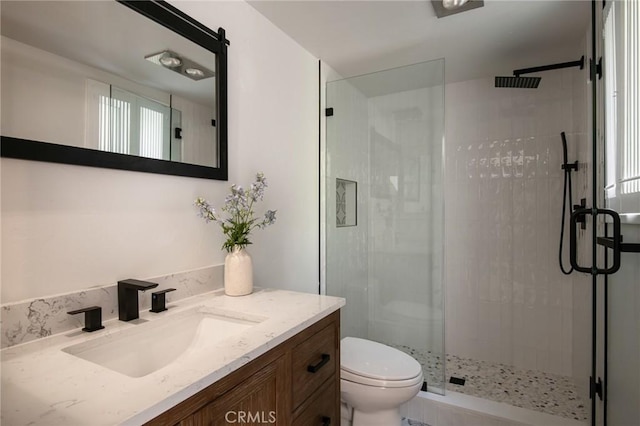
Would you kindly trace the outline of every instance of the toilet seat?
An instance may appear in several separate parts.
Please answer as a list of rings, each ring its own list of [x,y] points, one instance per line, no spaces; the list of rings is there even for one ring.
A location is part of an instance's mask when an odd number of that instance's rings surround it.
[[[423,381],[421,365],[412,357],[399,350],[377,342],[353,337],[346,337],[341,340],[341,378],[356,383],[372,386],[396,388],[413,386]]]
[[[393,388],[410,387],[423,382],[423,377],[422,373],[415,377],[410,379],[400,380],[385,380],[369,378],[352,373],[341,368],[341,379],[366,386],[370,386],[388,388]]]

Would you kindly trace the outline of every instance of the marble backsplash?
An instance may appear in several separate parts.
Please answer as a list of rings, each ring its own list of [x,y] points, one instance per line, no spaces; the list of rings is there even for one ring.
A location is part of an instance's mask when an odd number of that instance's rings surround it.
[[[0,327],[1,333],[0,348],[8,347],[77,328],[84,328],[84,315],[67,315],[69,311],[91,306],[102,306],[102,322],[118,317],[117,292],[117,282],[112,285],[90,288],[79,292],[50,296],[2,305],[0,313]],[[139,294],[140,310],[149,310],[151,303],[151,292],[169,288],[177,289],[166,294],[167,305],[170,309],[171,302],[218,289],[223,287],[223,276],[224,264],[210,267],[158,277],[147,278],[143,280],[158,283],[158,288]]]

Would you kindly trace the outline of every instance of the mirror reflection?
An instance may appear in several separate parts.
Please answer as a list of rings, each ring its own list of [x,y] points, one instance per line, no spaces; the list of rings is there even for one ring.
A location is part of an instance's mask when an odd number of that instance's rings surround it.
[[[215,54],[122,5],[114,1],[2,1],[1,17],[2,51],[2,134],[6,136],[212,167],[219,167],[217,130]]]

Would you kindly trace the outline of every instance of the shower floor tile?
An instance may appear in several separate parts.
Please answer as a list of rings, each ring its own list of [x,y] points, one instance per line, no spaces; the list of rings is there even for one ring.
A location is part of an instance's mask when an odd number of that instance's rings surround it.
[[[449,390],[550,414],[583,421],[587,419],[587,409],[577,392],[576,385],[570,377],[531,370],[526,370],[502,364],[497,364],[446,354],[446,389]],[[425,378],[430,386],[443,388],[442,377],[437,377],[437,372],[442,371],[442,356],[430,353],[424,353],[402,345],[396,345],[397,348],[411,355],[422,364]],[[449,383],[451,376],[465,379],[465,385]]]

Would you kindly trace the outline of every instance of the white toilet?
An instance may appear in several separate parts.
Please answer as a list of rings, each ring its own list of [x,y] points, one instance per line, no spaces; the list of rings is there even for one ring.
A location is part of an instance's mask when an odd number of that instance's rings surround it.
[[[398,408],[418,394],[423,382],[423,375],[421,365],[412,357],[394,348],[375,342],[363,339],[351,337],[346,337],[341,340],[341,426],[398,426],[402,423]]]

